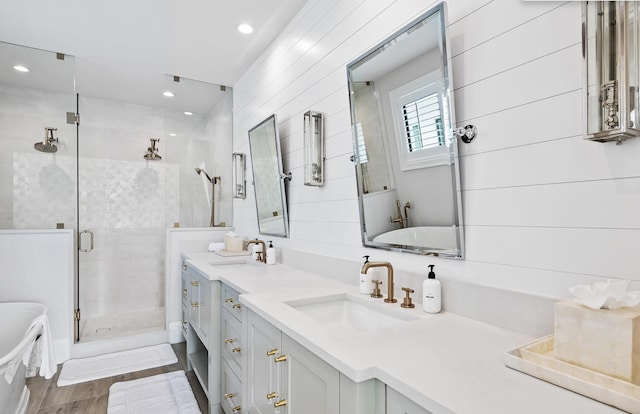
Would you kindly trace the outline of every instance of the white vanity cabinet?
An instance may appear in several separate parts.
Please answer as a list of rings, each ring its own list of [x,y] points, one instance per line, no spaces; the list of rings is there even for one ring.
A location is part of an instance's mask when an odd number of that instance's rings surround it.
[[[271,414],[275,413],[286,414],[302,413],[309,414],[336,414],[340,412],[340,373],[315,355],[254,313],[248,312],[247,330],[246,387],[245,400],[248,414]]]
[[[182,288],[183,332],[186,341],[188,369],[193,370],[209,401],[210,413],[218,412],[220,401],[220,347],[218,342],[220,337],[219,321],[220,317],[220,283],[216,281],[210,281],[207,276],[201,273],[183,260],[181,290]]]
[[[221,363],[221,391],[222,399],[221,403],[223,411],[227,414],[239,413],[242,409],[242,384],[243,356],[244,346],[242,324],[242,306],[239,302],[239,293],[222,282],[221,286],[220,335]]]
[[[392,388],[387,385],[386,400],[386,414],[432,414]]]

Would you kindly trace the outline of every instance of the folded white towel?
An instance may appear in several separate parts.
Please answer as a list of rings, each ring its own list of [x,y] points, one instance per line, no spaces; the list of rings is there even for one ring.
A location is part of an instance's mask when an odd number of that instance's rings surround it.
[[[40,367],[39,374],[46,379],[50,379],[57,371],[57,367],[50,326],[47,315],[41,315],[34,319],[27,332],[31,330],[32,327],[41,326],[41,334],[37,341],[33,343],[26,349],[22,359],[26,367],[30,366],[32,355],[35,357],[35,366]],[[36,347],[35,352],[32,352],[35,345]]]

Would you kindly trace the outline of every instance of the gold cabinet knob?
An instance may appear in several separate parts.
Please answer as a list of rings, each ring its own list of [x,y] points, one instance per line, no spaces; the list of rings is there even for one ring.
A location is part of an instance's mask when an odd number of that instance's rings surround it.
[[[283,400],[280,400],[275,403],[274,402],[274,407],[276,408],[284,406],[287,404],[286,399],[281,399]]]
[[[231,307],[234,309],[238,309],[242,306],[241,305],[240,303],[236,304],[235,304]]]
[[[234,342],[236,340],[229,338],[227,339],[226,339],[223,341],[227,344],[230,344]]]
[[[267,400],[270,400],[277,397],[278,395],[278,393],[276,392],[271,392],[266,395]]]
[[[241,406],[237,405],[239,406],[236,406],[231,409],[234,413],[239,411],[241,410]]]
[[[197,308],[201,305],[197,302],[193,302],[191,305],[192,307]]]
[[[268,351],[267,351],[266,355],[268,356],[272,356],[277,354],[279,351],[279,349],[275,348],[277,349],[272,349]]]
[[[274,360],[276,363],[283,362],[287,360],[287,356],[286,355],[282,355],[275,358],[274,359]]]
[[[401,306],[403,308],[414,308],[415,306],[412,302],[412,300],[410,296],[410,294],[414,293],[414,290],[410,288],[406,287],[402,287],[402,289],[406,294],[406,295]]]
[[[230,399],[234,397],[235,397],[236,394],[234,393],[228,393],[224,394],[224,396],[225,399]]]
[[[234,301],[234,299],[232,298],[226,298],[225,301],[227,303],[233,303]]]
[[[233,353],[240,352],[241,350],[241,348],[239,347],[235,348],[233,348],[232,351]]]

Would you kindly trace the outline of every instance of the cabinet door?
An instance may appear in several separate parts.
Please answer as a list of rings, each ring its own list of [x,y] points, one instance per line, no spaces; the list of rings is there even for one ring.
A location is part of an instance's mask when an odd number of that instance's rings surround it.
[[[387,386],[387,414],[431,414],[430,412],[415,403],[389,386]]]
[[[286,361],[281,363],[283,391],[278,400],[287,400],[282,413],[289,414],[303,413],[308,414],[335,414],[340,412],[339,372],[315,355],[283,333],[282,338],[282,352],[286,357]]]
[[[244,397],[249,414],[273,414],[275,410],[273,405],[278,397],[267,398],[267,396],[278,392],[279,387],[277,367],[274,358],[280,355],[281,341],[281,335],[279,330],[252,312],[249,312],[247,322],[246,355],[247,359],[246,374],[246,385],[247,393]]]

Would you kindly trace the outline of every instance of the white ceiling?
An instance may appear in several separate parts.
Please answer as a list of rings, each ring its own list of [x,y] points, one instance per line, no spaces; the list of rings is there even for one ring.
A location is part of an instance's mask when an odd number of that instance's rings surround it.
[[[121,0],[101,1],[79,0],[0,1],[0,41],[75,56],[76,91],[89,96],[128,100],[124,96],[134,91],[166,89],[171,75],[222,85],[232,86],[308,0]],[[243,35],[234,29],[241,22],[249,23],[256,29],[252,35]],[[0,64],[13,65],[4,54],[0,48]]]

